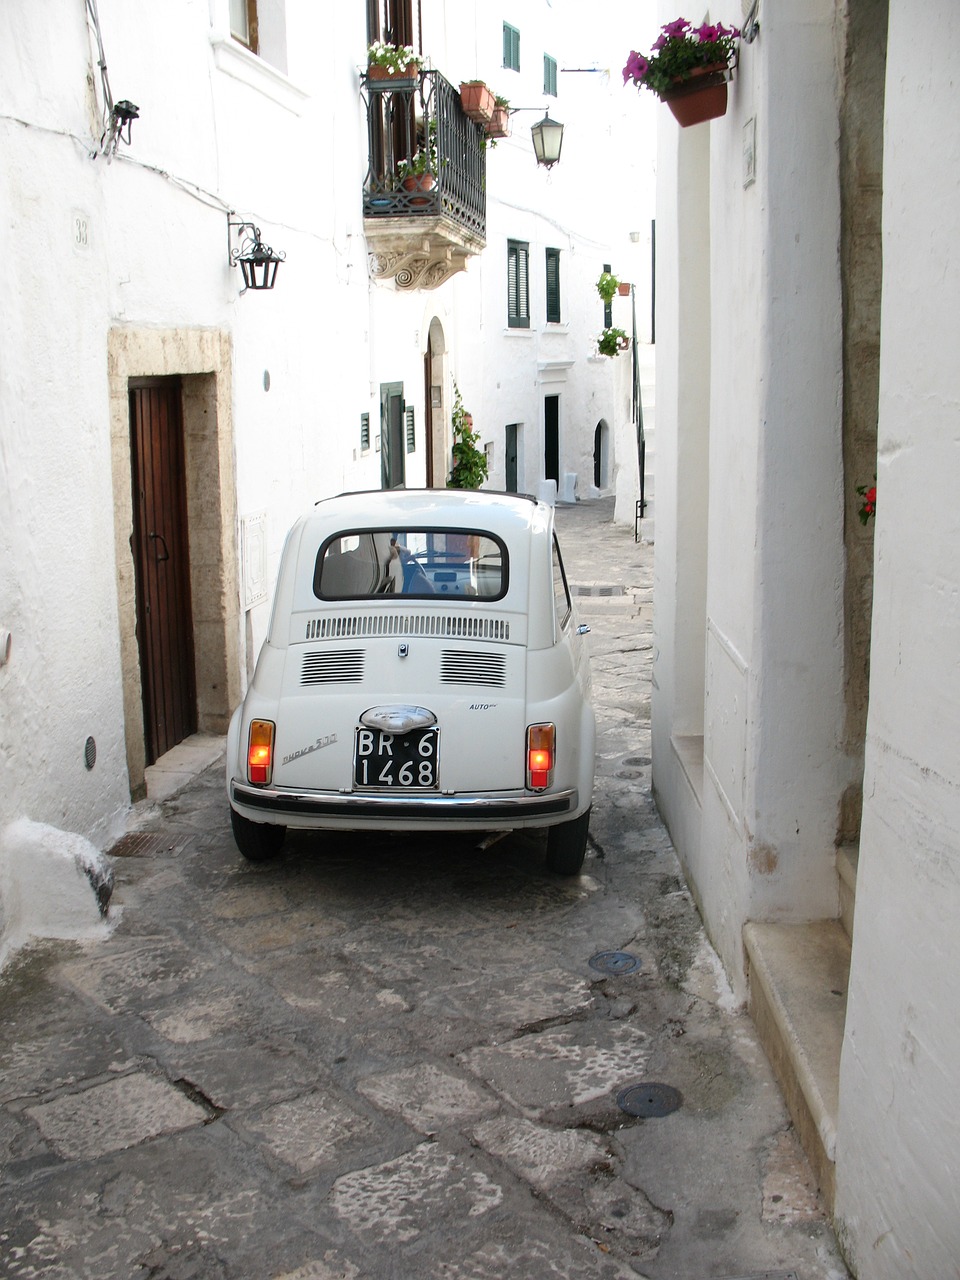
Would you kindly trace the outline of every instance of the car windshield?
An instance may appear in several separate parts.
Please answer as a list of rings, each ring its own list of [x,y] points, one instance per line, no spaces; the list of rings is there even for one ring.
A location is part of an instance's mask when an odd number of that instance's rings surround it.
[[[431,598],[440,595],[501,599],[507,584],[507,552],[501,541],[488,532],[468,529],[415,529],[385,530],[351,530],[340,533],[325,542],[318,553],[314,576],[314,594],[324,600],[344,600],[396,594]]]

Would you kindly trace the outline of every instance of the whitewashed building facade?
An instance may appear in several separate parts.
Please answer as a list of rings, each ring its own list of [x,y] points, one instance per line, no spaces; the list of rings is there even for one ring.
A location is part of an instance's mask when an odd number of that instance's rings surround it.
[[[618,76],[610,78],[602,30],[585,39],[571,4],[528,0],[493,6],[426,0],[384,0],[332,8],[306,0],[177,0],[158,8],[110,0],[63,0],[52,7],[18,0],[0,6],[0,248],[5,266],[0,351],[0,882],[13,823],[25,817],[108,848],[145,790],[145,769],[184,736],[222,734],[245,689],[265,628],[283,534],[305,506],[341,490],[446,483],[457,388],[488,453],[491,486],[535,492],[548,475],[583,499],[623,481],[635,489],[637,461],[622,370],[594,350],[604,313],[594,281],[630,243],[620,211],[577,172],[590,159],[608,173],[617,154],[620,191],[630,193],[633,147],[623,146]],[[512,135],[479,152],[478,130],[444,160],[440,181],[459,179],[469,150],[483,226],[449,232],[408,203],[397,220],[402,260],[388,256],[368,180],[401,152],[389,127],[368,128],[367,40],[394,32],[425,58],[424,84],[448,86],[456,115],[460,81],[480,77],[512,103]],[[244,292],[232,255],[253,232],[284,257],[273,289]],[[535,163],[529,127],[547,112],[566,125],[561,162],[548,172]],[[508,290],[509,254],[522,263],[525,288]]]
[[[653,703],[654,787],[708,930],[739,996],[748,999],[819,1179],[852,1269],[863,1280],[955,1275],[960,1254],[960,1177],[957,1172],[960,1031],[954,1015],[960,905],[960,519],[955,495],[960,407],[957,317],[960,129],[951,56],[960,34],[960,10],[948,0],[803,0],[783,6],[760,0],[756,38],[742,44],[726,117],[681,131],[662,108],[658,160],[656,652]],[[876,474],[877,515],[860,524],[859,507]],[[742,14],[710,9],[712,18],[740,23]]]

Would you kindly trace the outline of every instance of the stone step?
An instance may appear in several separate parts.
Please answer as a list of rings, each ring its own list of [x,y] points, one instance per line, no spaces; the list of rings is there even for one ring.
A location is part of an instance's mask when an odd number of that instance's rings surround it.
[[[839,1089],[840,1060],[846,1012],[846,997],[850,963],[850,940],[839,920],[823,920],[805,924],[777,924],[750,922],[743,928],[748,964],[750,1012],[767,1055],[777,1077],[799,1137],[819,1183],[821,1195],[832,1213],[835,1187],[834,1168]]]

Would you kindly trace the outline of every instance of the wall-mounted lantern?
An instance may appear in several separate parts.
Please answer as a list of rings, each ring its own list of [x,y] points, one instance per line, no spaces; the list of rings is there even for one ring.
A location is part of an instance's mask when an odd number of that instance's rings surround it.
[[[241,291],[241,295],[249,289],[258,290],[273,290],[279,264],[285,260],[285,252],[276,252],[262,241],[260,229],[248,221],[232,221],[228,214],[228,247],[231,266],[240,265],[244,281],[244,287]],[[231,237],[231,231],[235,231],[240,244],[234,247]]]
[[[531,134],[537,163],[549,169],[559,160],[562,144],[564,125],[553,120],[546,113],[542,120],[531,127]]]

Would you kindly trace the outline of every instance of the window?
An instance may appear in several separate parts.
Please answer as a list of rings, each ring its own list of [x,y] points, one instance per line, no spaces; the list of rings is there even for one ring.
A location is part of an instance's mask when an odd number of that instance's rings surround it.
[[[520,34],[517,29],[504,22],[503,27],[503,68],[519,71],[520,67],[520,55],[519,48]]]
[[[545,252],[546,256],[546,322],[561,323],[560,288],[560,250],[555,248],[547,248]]]
[[[370,448],[370,417],[369,413],[361,413],[360,418],[360,446],[362,451],[368,451]]]
[[[367,0],[367,30],[368,44],[380,39],[398,45],[418,47],[414,18],[412,0]]]
[[[545,95],[557,97],[557,63],[555,59],[548,55],[544,54],[543,62],[544,66],[544,77],[543,90]]]
[[[558,629],[562,630],[566,625],[572,612],[572,604],[558,544],[554,536],[553,549],[553,578],[555,609]]]
[[[274,68],[286,74],[287,64],[285,9],[285,0],[229,0],[230,32],[233,39],[244,46]]]
[[[612,309],[612,300],[608,301],[604,301],[604,318],[603,322],[604,328],[608,328],[612,327],[613,316]],[[603,272],[611,272],[611,265],[608,263],[603,263]]]
[[[415,430],[415,411],[414,406],[410,405],[405,407],[404,415],[405,421],[405,444],[407,453],[411,453],[415,451],[415,443],[416,439]]]
[[[319,549],[314,572],[314,593],[318,598],[335,600],[399,594],[431,598],[440,595],[500,600],[507,591],[507,552],[502,542],[490,533],[475,529],[421,529],[371,529],[346,531],[331,538]]]
[[[233,37],[248,48],[254,53],[258,52],[257,0],[230,0],[230,32]]]
[[[529,253],[529,244],[524,242],[508,241],[508,327],[530,328],[528,265]]]

